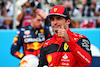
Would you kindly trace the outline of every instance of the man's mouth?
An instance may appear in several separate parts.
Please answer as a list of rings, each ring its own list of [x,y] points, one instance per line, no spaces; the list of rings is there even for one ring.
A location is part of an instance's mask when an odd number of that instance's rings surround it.
[[[54,28],[56,28],[60,27],[60,25],[55,25]]]

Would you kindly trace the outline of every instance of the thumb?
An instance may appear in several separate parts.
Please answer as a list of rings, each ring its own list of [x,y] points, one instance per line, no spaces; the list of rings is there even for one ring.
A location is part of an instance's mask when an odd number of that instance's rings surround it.
[[[62,24],[61,29],[64,29],[64,26]]]

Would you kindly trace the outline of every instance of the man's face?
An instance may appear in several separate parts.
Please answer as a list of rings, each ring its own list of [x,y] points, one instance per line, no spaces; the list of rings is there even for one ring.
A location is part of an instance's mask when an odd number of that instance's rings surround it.
[[[31,25],[35,28],[40,28],[43,22],[43,18],[40,16],[38,15],[34,18],[32,18],[32,22]]]
[[[64,27],[66,23],[67,23],[65,18],[58,16],[52,16],[50,17],[51,25],[52,27],[55,32],[59,31],[57,30],[60,29],[63,24]]]

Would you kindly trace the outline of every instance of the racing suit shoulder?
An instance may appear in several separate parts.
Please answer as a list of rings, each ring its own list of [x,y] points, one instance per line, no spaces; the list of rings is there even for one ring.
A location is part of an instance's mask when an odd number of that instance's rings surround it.
[[[30,32],[32,28],[29,24],[28,26],[22,27],[17,30],[21,32],[20,33],[23,37],[23,34]]]
[[[23,31],[33,28],[29,25],[25,27],[21,27],[20,30]]]
[[[21,32],[22,32],[26,30],[26,28],[24,27],[22,27],[17,30]]]
[[[53,43],[53,39],[52,38],[47,40],[46,40],[43,45],[43,48],[48,46],[52,44]]]
[[[27,27],[22,27],[18,29],[17,34],[17,38],[19,36],[20,37],[21,35],[21,38],[26,30],[30,30],[30,27],[29,29],[30,26],[25,26]]]
[[[75,55],[75,57],[78,57],[77,61],[78,61],[84,66],[89,66],[91,63],[91,53],[90,46],[91,46],[90,42],[86,36],[78,34],[79,33],[70,32],[70,40],[67,44],[69,45],[69,50],[70,48],[71,53]],[[73,45],[74,45],[74,46],[73,47]],[[87,59],[88,59],[88,60],[87,61]]]
[[[78,44],[76,45],[78,45],[82,48],[88,52],[87,49],[87,47],[90,49],[91,44],[89,40],[86,36],[76,33],[72,32],[70,36],[70,42],[74,42]],[[69,42],[68,41],[68,43],[69,43]],[[87,46],[84,46],[85,45]],[[74,46],[73,45],[73,47],[74,47]],[[91,54],[91,53],[90,52],[90,54]]]
[[[87,38],[87,37],[78,33],[76,33],[72,32],[71,37],[73,40],[73,41],[77,42],[79,39],[83,38]]]

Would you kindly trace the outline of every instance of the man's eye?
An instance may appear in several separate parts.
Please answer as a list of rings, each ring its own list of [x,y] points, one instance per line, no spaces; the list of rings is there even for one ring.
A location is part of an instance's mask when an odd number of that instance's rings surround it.
[[[39,22],[43,20],[38,19],[37,21]]]
[[[40,20],[38,19],[38,21],[42,21]]]
[[[55,18],[50,18],[50,21],[53,21],[54,19]]]

